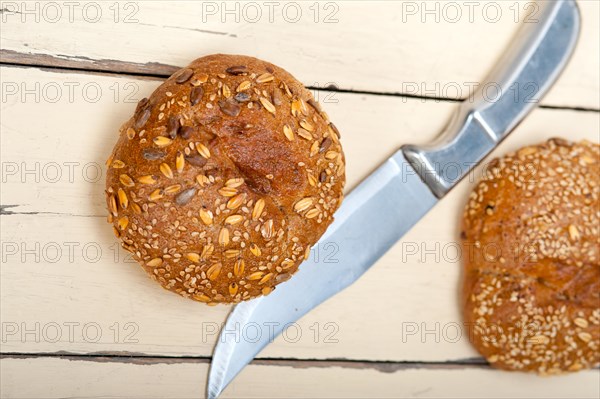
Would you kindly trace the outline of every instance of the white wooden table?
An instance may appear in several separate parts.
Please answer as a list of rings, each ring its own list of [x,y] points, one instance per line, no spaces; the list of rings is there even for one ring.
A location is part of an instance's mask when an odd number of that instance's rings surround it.
[[[534,17],[535,7],[526,2],[379,2],[353,1],[276,3],[260,2],[9,2],[1,1],[1,29],[1,238],[2,244],[1,289],[2,354],[0,396],[8,398],[75,397],[203,398],[211,351],[230,307],[209,307],[169,294],[149,279],[119,246],[105,220],[103,163],[115,143],[118,127],[133,111],[136,101],[147,95],[177,67],[205,54],[218,52],[250,54],[282,66],[310,87],[341,131],[347,159],[348,191],[403,143],[425,143],[442,129],[454,108],[485,75],[524,19]],[[600,375],[598,369],[549,378],[492,370],[469,345],[458,305],[461,264],[456,252],[457,226],[461,209],[480,169],[463,182],[357,283],[312,312],[265,350],[227,389],[222,397],[339,397],[600,397]],[[598,141],[600,132],[600,52],[599,1],[579,1],[584,26],[575,55],[557,84],[539,106],[497,150],[495,155],[555,136]]]

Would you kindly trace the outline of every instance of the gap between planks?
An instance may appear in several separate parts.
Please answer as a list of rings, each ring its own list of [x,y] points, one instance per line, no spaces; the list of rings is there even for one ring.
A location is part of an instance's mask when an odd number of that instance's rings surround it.
[[[436,362],[403,361],[399,362],[389,361],[377,361],[346,359],[307,359],[285,358],[262,358],[253,360],[250,364],[255,365],[272,366],[296,368],[325,368],[370,369],[385,373],[392,373],[403,370],[422,369],[432,370],[437,369],[491,369],[490,365],[482,358],[474,358],[459,360]],[[47,353],[42,352],[36,353],[0,353],[0,359],[22,359],[55,358],[73,361],[82,361],[104,363],[115,363],[145,365],[190,363],[188,364],[210,364],[211,357],[199,356],[158,356],[124,352],[77,354],[62,351]]]
[[[181,67],[156,62],[138,63],[108,59],[92,59],[88,57],[79,57],[67,56],[61,57],[45,54],[22,53],[14,50],[0,49],[0,66],[29,67],[37,67],[58,72],[68,72],[95,73],[134,76],[140,78],[163,79],[168,77]],[[386,96],[459,103],[466,98],[458,98],[417,95],[398,92],[384,92],[356,90],[330,86],[324,88],[307,86],[308,90],[317,90],[364,95]],[[600,109],[593,108],[546,105],[540,105],[539,108],[545,109],[568,110],[600,113]]]

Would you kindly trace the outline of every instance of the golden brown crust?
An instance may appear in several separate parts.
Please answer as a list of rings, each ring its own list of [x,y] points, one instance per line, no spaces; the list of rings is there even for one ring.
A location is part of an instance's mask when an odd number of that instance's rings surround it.
[[[207,303],[237,302],[271,292],[275,285],[288,279],[295,271],[333,219],[332,215],[341,203],[345,176],[345,162],[337,131],[306,88],[283,69],[252,57],[216,54],[198,59],[169,78],[147,99],[140,102],[133,117],[121,127],[119,139],[108,161],[106,196],[115,233],[148,273],[164,287],[183,296]]]
[[[463,217],[462,238],[465,261],[463,300],[465,321],[471,326],[473,345],[496,367],[510,370],[533,371],[544,374],[573,371],[594,366],[600,362],[600,202],[600,146],[585,141],[575,144],[559,139],[553,139],[543,144],[524,148],[491,163],[485,176],[472,192]]]

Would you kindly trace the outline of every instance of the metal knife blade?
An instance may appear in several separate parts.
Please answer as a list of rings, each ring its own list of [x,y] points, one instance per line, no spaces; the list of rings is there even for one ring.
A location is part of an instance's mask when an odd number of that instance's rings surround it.
[[[208,398],[215,398],[245,365],[265,346],[281,333],[287,323],[296,320],[316,306],[355,281],[425,214],[437,203],[437,199],[404,158],[402,151],[399,151],[350,193],[336,213],[336,219],[316,245],[323,247],[334,245],[336,251],[335,262],[328,262],[321,258],[316,262],[313,256],[301,264],[301,268],[290,281],[267,296],[237,305],[222,330],[228,339],[217,343],[210,370]],[[241,341],[238,332],[250,321],[260,332],[250,345]]]
[[[474,166],[502,141],[537,103],[552,85],[570,58],[579,34],[580,18],[576,3],[571,0],[541,2],[536,23],[524,24],[510,47],[486,81],[497,85],[502,89],[499,97],[491,102],[480,89],[468,100],[463,103],[446,129],[436,142],[426,147],[405,146],[387,161],[351,192],[335,215],[335,220],[316,246],[337,245],[337,263],[316,262],[313,258],[303,262],[295,276],[268,296],[237,305],[228,318],[215,348],[208,380],[207,398],[216,398],[242,369],[291,322],[295,321],[328,298],[342,290],[355,281],[448,192],[471,168],[464,168],[458,176],[446,176],[441,172],[448,163]],[[243,341],[236,332],[250,323],[261,330],[260,340]],[[536,90],[532,95],[527,86],[533,84]]]

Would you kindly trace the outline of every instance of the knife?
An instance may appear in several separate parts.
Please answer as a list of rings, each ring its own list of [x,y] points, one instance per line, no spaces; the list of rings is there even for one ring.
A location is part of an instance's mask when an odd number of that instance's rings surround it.
[[[350,193],[336,213],[334,221],[316,245],[323,247],[332,242],[337,248],[337,263],[321,263],[312,257],[303,263],[294,277],[269,295],[237,305],[229,316],[215,347],[208,379],[207,398],[216,398],[243,368],[290,323],[294,322],[315,307],[354,282],[365,272],[416,223],[463,177],[507,136],[537,104],[564,68],[575,46],[579,34],[580,16],[574,0],[559,0],[540,3],[535,22],[523,23],[511,45],[486,80],[459,108],[442,134],[432,143],[426,146],[405,145],[386,161]],[[241,339],[231,331],[239,331],[247,325],[259,330],[258,338],[251,341]],[[452,167],[447,165],[463,165],[462,170]],[[491,99],[490,86],[495,89]]]

